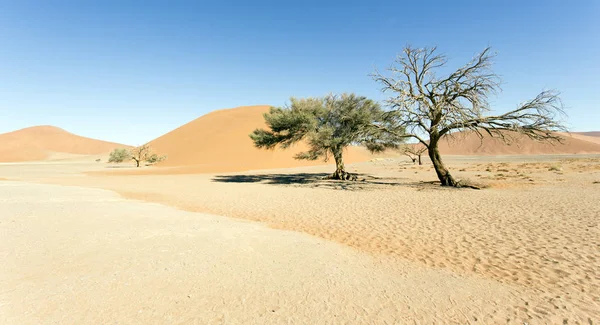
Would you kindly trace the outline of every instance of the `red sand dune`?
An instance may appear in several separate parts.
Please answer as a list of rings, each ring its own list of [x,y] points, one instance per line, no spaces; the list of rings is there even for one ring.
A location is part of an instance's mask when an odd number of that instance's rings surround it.
[[[594,143],[600,144],[600,132],[571,132],[573,133],[563,134],[563,135],[568,138],[568,137],[572,138],[586,141]],[[593,135],[595,134],[599,134],[597,136]]]
[[[457,134],[454,139],[447,139],[443,140],[439,143],[440,153],[450,155],[518,155],[541,154],[595,154],[600,153],[600,143],[593,138],[575,134],[560,133],[565,142],[552,144],[534,141],[522,135],[514,134],[509,133],[513,139],[510,145],[504,144],[501,140],[488,137],[480,140],[475,133],[468,132],[463,134]]]
[[[159,166],[187,166],[184,171],[203,172],[221,172],[317,165],[323,164],[322,160],[313,161],[297,160],[293,158],[295,154],[306,149],[305,145],[299,144],[285,150],[278,148],[274,150],[258,149],[254,147],[249,135],[254,129],[266,127],[263,114],[269,111],[269,106],[248,106],[236,108],[214,111],[188,123],[150,142],[151,146],[155,152],[161,155],[167,155],[168,159]],[[362,148],[350,148],[345,154],[345,162],[349,163],[371,159],[370,154]]]
[[[179,167],[175,169],[155,170],[151,173],[186,173],[209,172],[228,172],[258,169],[269,169],[323,164],[322,160],[314,161],[295,160],[293,156],[307,147],[301,143],[286,150],[278,149],[272,150],[256,149],[248,135],[255,129],[265,127],[263,114],[269,110],[269,106],[248,106],[237,108],[214,111],[182,126],[150,142],[154,151],[161,155],[167,155],[168,159],[159,165],[163,167]],[[443,154],[454,155],[508,155],[531,154],[567,154],[600,153],[600,144],[579,139],[579,135],[565,135],[565,143],[555,145],[537,142],[517,135],[512,145],[506,145],[499,140],[487,138],[482,143],[475,135],[467,133],[456,141],[441,141],[440,150]],[[352,147],[345,154],[345,163],[364,161],[374,158],[364,148]]]
[[[86,155],[105,154],[118,147],[127,147],[121,144],[114,143],[78,136],[56,127],[50,126],[35,126],[7,133],[0,134],[0,162],[10,162],[33,161],[45,160],[53,154],[60,153],[64,153]]]

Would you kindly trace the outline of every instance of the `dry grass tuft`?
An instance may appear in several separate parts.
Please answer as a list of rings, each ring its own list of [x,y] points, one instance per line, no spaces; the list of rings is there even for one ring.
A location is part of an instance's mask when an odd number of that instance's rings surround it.
[[[551,171],[562,171],[562,167],[558,165],[553,165],[551,166],[550,166],[548,170]]]

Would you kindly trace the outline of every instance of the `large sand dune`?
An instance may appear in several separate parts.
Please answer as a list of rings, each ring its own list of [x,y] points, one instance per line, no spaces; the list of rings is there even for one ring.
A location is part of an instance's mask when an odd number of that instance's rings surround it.
[[[269,106],[247,106],[232,109],[220,110],[212,112],[188,123],[150,142],[151,145],[157,153],[167,155],[168,159],[161,164],[161,166],[189,166],[188,170],[211,172],[238,171],[257,169],[322,165],[322,160],[315,161],[297,160],[293,158],[295,154],[306,149],[306,145],[300,144],[286,150],[277,149],[273,150],[256,149],[249,135],[254,129],[266,127],[263,114],[269,111]],[[370,154],[362,148],[351,148],[346,152],[345,161],[350,162],[364,161],[371,158]]]
[[[254,147],[249,135],[255,128],[265,128],[263,114],[269,111],[269,106],[246,106],[232,109],[214,111],[182,126],[150,142],[153,148],[160,154],[168,155],[168,159],[160,166],[172,167],[176,166],[185,168],[171,169],[167,173],[212,172],[241,171],[259,169],[284,168],[324,164],[322,161],[306,161],[293,159],[295,154],[306,149],[305,145],[301,144],[289,149],[262,150]],[[482,142],[473,134],[469,134],[454,141],[442,141],[440,147],[441,153],[453,155],[495,155],[600,153],[600,140],[590,136],[577,134],[565,135],[566,141],[562,144],[539,143],[521,136],[515,136],[513,143],[509,146],[496,139],[486,139]],[[365,161],[375,157],[361,147],[353,147],[346,151],[345,162]]]
[[[58,158],[70,157],[77,155],[92,155],[105,154],[117,147],[124,147],[124,145],[79,136],[53,126],[35,126],[7,133],[0,134],[0,162],[38,161]]]
[[[567,135],[568,136],[578,139],[586,141],[595,143],[600,144],[600,132],[573,132]]]
[[[474,132],[468,132],[440,141],[439,146],[441,154],[454,155],[514,155],[567,154],[591,154],[600,153],[600,140],[593,137],[577,134],[570,134],[564,133],[560,135],[564,138],[564,143],[546,143],[534,141],[522,135],[511,133],[506,133],[510,140],[509,146],[498,139],[487,137],[481,140]]]

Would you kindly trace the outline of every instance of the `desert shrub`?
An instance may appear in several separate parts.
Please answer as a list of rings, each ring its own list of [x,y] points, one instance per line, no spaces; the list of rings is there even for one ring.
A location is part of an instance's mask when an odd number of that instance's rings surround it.
[[[163,161],[167,159],[167,156],[159,156],[156,154],[152,154],[145,160],[150,164],[152,164],[157,163]]]
[[[552,171],[562,171],[562,168],[558,165],[553,165],[547,170]]]
[[[124,148],[118,148],[113,150],[110,154],[108,162],[111,163],[120,163],[130,158],[130,154],[128,150]]]

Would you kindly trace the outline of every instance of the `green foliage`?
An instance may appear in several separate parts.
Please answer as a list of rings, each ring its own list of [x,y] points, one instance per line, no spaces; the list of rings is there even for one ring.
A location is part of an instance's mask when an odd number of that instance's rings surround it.
[[[130,154],[128,150],[124,148],[118,148],[113,150],[110,154],[108,162],[111,163],[120,163],[131,158]]]
[[[397,148],[403,140],[386,132],[380,132],[380,129],[372,125],[385,123],[384,112],[377,103],[367,98],[353,94],[343,94],[341,95],[329,95],[323,98],[311,98],[301,99],[291,98],[291,106],[284,108],[271,108],[270,112],[264,115],[268,130],[257,129],[250,135],[256,147],[261,148],[273,149],[278,145],[282,148],[286,148],[304,139],[309,146],[309,150],[296,155],[295,159],[315,160],[321,158],[327,161],[330,154],[341,159],[342,150],[351,145],[362,144],[375,153],[390,148]]]
[[[146,163],[147,162],[151,164],[157,163],[162,161],[166,159],[168,157],[166,156],[159,156],[156,154],[152,154],[146,159]]]

